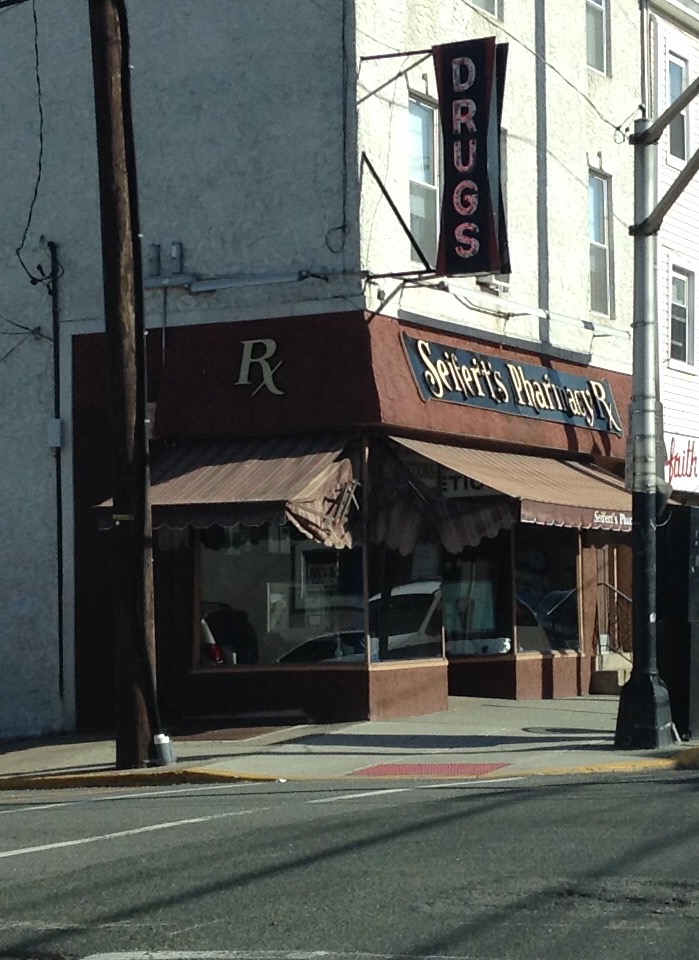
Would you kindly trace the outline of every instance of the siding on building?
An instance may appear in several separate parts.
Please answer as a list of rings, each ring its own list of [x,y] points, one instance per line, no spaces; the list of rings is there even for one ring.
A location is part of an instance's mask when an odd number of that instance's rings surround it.
[[[658,327],[660,394],[663,405],[666,450],[682,456],[693,443],[699,456],[699,344],[694,333],[694,361],[686,365],[670,358],[670,315],[671,275],[673,266],[688,273],[695,278],[690,320],[694,330],[696,322],[696,280],[699,276],[699,238],[695,227],[699,218],[699,185],[695,178],[682,193],[665,218],[658,237]],[[668,77],[668,54],[674,54],[687,62],[688,83],[699,76],[699,17],[687,4],[679,3],[676,10],[682,9],[682,20],[668,16],[667,5],[661,5],[653,12],[651,49],[654,56],[655,112],[658,116],[669,104]],[[658,197],[662,197],[673,183],[684,164],[669,153],[669,134],[667,130],[658,144]],[[680,468],[680,476],[666,464],[666,477],[677,491],[690,492],[699,491],[699,476],[691,466],[691,456],[686,468]],[[688,158],[699,148],[699,103],[695,100],[688,106]]]

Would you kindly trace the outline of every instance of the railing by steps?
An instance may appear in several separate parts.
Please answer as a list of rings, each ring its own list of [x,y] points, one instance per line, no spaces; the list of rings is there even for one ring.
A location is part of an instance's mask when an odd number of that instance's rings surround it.
[[[632,599],[620,590],[608,582],[598,582],[597,610],[596,655],[619,654],[630,660],[632,651]]]

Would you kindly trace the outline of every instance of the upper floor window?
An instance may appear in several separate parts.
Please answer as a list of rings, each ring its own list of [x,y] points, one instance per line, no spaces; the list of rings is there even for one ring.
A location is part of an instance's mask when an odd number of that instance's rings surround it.
[[[473,0],[475,5],[496,17],[502,19],[502,0]]]
[[[693,364],[694,360],[693,327],[694,274],[673,266],[671,273],[670,312],[670,358],[685,364]]]
[[[427,260],[434,266],[437,254],[438,234],[438,192],[437,163],[438,157],[436,133],[437,110],[433,105],[411,97],[409,104],[409,149],[410,171],[410,229]],[[421,262],[414,246],[411,250],[411,256],[413,260]]]
[[[682,160],[686,160],[688,156],[688,117],[686,108],[678,114],[669,125],[669,152],[672,157]],[[688,76],[688,65],[687,61],[671,53],[668,56],[667,82],[668,98],[668,104],[672,103],[687,88]]]
[[[610,222],[609,210],[610,206],[609,200],[610,184],[609,179],[601,175],[591,172],[589,176],[589,232],[590,254],[590,296],[591,310],[599,314],[611,315],[611,279],[609,226]]]
[[[586,0],[586,27],[587,65],[604,74],[609,73],[608,54],[608,0]]]

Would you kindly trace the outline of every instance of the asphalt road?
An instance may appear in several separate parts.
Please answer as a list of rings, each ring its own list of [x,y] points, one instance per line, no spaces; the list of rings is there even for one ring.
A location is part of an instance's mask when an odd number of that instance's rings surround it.
[[[695,955],[699,928],[699,775],[672,773],[619,778],[550,778],[438,784],[407,782],[219,785],[162,789],[69,791],[37,794],[0,794],[0,956],[86,955],[155,951],[226,951],[237,959],[297,960],[319,950],[348,957],[455,957],[479,960],[574,960],[592,958],[685,960]]]

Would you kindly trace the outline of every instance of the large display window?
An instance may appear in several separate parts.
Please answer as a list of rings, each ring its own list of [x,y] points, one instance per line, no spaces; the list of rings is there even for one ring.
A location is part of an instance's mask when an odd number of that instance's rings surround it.
[[[352,655],[362,660],[364,647],[363,601],[360,548],[334,550],[308,540],[291,526],[270,524],[262,526],[213,527],[199,532],[197,547],[197,621],[195,628],[194,670],[203,670],[292,663],[334,662]]]

